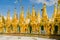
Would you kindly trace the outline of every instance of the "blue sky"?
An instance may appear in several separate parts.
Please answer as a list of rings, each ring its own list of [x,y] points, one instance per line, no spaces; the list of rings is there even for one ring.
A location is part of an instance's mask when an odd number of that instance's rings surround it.
[[[32,4],[36,5],[35,6],[35,9],[37,13],[39,8],[40,10],[40,14],[42,14],[41,8],[42,10],[44,0],[43,1],[39,0],[32,0],[34,1],[30,0],[22,0],[22,2],[20,2],[20,0],[15,1],[17,0],[0,0],[0,13],[2,13],[2,15],[6,16],[7,14],[8,9],[10,9],[10,15],[13,16],[14,12],[14,10],[15,6],[17,10],[17,14],[20,14],[21,8],[20,10],[21,6],[21,3],[24,7],[24,16],[26,16],[26,13],[28,9],[28,6],[30,6],[30,14],[32,10]],[[51,0],[47,0],[46,0],[47,8],[47,13],[49,17],[51,17],[54,11],[54,5],[55,1],[53,0],[53,2],[53,3],[49,4],[49,1],[51,1],[52,2]]]

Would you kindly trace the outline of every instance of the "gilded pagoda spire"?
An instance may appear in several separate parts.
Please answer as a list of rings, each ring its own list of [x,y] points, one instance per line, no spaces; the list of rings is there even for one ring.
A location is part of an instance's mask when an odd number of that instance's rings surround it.
[[[42,19],[47,21],[48,19],[48,17],[46,9],[46,5],[45,2],[42,10]]]
[[[32,10],[31,21],[36,21],[36,12],[34,8],[34,4],[32,7]]]
[[[30,8],[28,6],[28,9],[25,20],[25,33],[30,33],[29,29],[28,29],[30,26],[29,27],[30,23],[29,25],[30,21],[30,15],[31,17],[30,12]]]
[[[52,22],[54,22],[54,21],[57,16],[57,9],[56,2],[54,6],[54,10],[53,14],[49,20],[50,24]]]
[[[40,24],[40,18],[41,20],[40,14],[40,10],[38,10],[37,19]]]
[[[14,10],[14,14],[13,19],[15,20],[19,19],[18,18],[16,10],[16,7]]]
[[[54,12],[52,17],[55,18],[56,18],[57,12],[57,8],[55,4],[54,6]]]
[[[13,24],[14,22],[17,23],[18,23],[18,18],[16,10],[16,7],[14,10],[14,15],[12,20]]]
[[[30,8],[28,8],[27,15],[26,16],[26,20],[25,18],[27,24],[28,23],[30,22],[30,16],[31,18],[30,12]]]
[[[58,14],[60,14],[60,0],[58,0]]]
[[[24,7],[22,5],[21,9],[19,21],[20,23],[24,21]]]
[[[11,21],[10,16],[10,10],[8,10],[7,15],[7,17],[6,22],[10,23],[10,19]]]
[[[28,8],[27,14],[26,18],[30,18],[30,8]]]
[[[4,30],[5,28],[5,33],[9,33],[10,31],[9,26],[10,28],[11,23],[10,12],[10,10],[8,10],[7,15],[7,19],[6,20]]]
[[[30,21],[30,25],[32,29],[30,32],[33,33],[37,33],[38,31],[36,27],[37,25],[37,19],[36,12],[34,8],[34,4],[32,7],[32,13]]]
[[[14,10],[14,15],[12,20],[13,32],[13,33],[17,33],[17,28],[18,22],[18,18],[16,10],[16,7]]]
[[[38,15],[37,15],[40,19],[40,10],[38,10]]]
[[[42,11],[42,19],[41,24],[42,22],[43,30],[47,31],[46,32],[47,35],[49,32],[50,31],[46,29],[48,29],[49,22],[47,21],[49,20],[48,17],[46,9],[46,4],[44,3]],[[42,29],[41,28],[41,30],[42,30]]]
[[[36,16],[36,11],[35,13],[34,4],[32,7],[32,16]]]
[[[10,18],[10,10],[8,10],[7,15],[7,17],[6,21],[8,21],[12,20]],[[9,22],[9,23],[10,23],[11,22]]]
[[[21,11],[21,15],[19,16],[24,17],[24,7],[22,5]]]
[[[26,28],[25,23],[24,12],[24,7],[22,5],[21,9],[19,21],[20,31],[22,33],[26,33]]]

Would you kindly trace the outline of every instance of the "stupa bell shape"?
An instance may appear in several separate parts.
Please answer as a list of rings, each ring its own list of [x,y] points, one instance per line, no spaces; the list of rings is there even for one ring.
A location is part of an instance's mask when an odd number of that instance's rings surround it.
[[[32,13],[30,21],[30,26],[32,27],[32,31],[34,32],[31,33],[35,33],[36,32],[37,20],[36,12],[34,8],[34,4],[32,8]]]
[[[32,16],[36,16],[36,12],[35,11],[34,6],[33,4],[32,11]]]
[[[57,8],[55,3],[54,7],[54,11],[52,16],[49,21],[51,22],[55,22],[54,21],[57,15]]]
[[[42,11],[42,20],[47,21],[48,19],[48,17],[46,9],[46,4],[44,4]]]
[[[24,7],[22,5],[21,12],[21,16],[19,17],[24,17]]]
[[[58,15],[60,15],[60,0],[58,0]]]
[[[15,7],[14,12],[13,20],[16,21],[18,20],[17,11],[16,13],[16,9]]]
[[[10,20],[10,10],[8,10],[7,15],[7,20]]]
[[[33,4],[32,11],[31,20],[34,24],[34,21],[36,21],[36,12],[34,8],[34,6]]]
[[[31,15],[30,14],[30,9],[28,7],[28,9],[25,21],[27,25],[28,23],[29,25]]]
[[[13,19],[17,20],[18,19],[16,9],[15,7],[14,11],[14,15]]]
[[[40,14],[40,10],[38,10],[37,19],[37,20],[39,24],[41,19]]]
[[[19,21],[21,23],[23,23],[25,19],[24,18],[24,8],[22,7],[21,9]]]
[[[26,18],[30,18],[30,8],[28,8],[27,14]]]
[[[54,8],[54,12],[52,18],[55,19],[57,14],[57,8],[55,4]]]
[[[16,7],[14,10],[14,15],[12,21],[12,25],[17,25],[18,23],[18,18],[16,10]]]
[[[6,25],[8,28],[10,26],[11,22],[10,14],[10,10],[8,10],[7,14]]]

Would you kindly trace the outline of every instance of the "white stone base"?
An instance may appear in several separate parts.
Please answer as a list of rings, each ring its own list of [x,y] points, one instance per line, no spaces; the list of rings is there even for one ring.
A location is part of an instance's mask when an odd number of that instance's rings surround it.
[[[55,39],[50,39],[42,38],[34,37],[30,37],[18,36],[1,36],[0,34],[0,40],[57,40]]]

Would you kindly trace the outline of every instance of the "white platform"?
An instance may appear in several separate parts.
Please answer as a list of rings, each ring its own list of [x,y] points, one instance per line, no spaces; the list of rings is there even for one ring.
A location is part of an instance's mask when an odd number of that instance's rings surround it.
[[[57,40],[55,39],[48,39],[44,38],[32,37],[25,37],[21,36],[23,37],[19,36],[1,36],[0,34],[0,40]]]

